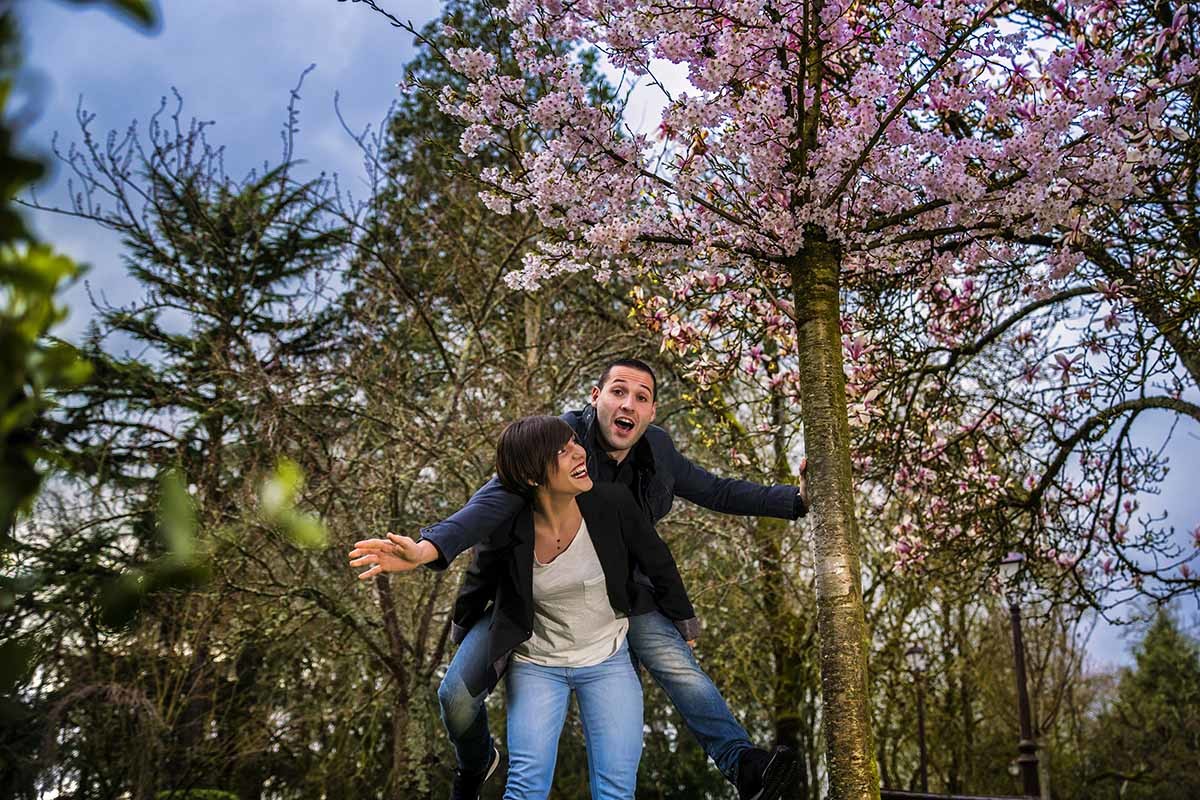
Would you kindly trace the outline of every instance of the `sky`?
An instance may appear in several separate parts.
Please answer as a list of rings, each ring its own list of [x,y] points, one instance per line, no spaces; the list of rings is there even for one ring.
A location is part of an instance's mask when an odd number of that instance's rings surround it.
[[[327,0],[158,0],[160,25],[149,35],[103,9],[81,8],[53,0],[29,0],[19,3],[28,67],[21,83],[37,97],[38,115],[19,140],[23,149],[46,154],[57,131],[60,149],[79,139],[77,103],[97,115],[91,129],[100,136],[111,129],[123,130],[135,119],[142,127],[174,87],[184,98],[184,117],[214,121],[209,140],[227,146],[227,172],[236,177],[267,160],[277,161],[281,151],[280,133],[291,91],[308,65],[317,65],[302,85],[297,155],[319,169],[335,171],[345,180],[362,180],[356,146],[339,124],[333,106],[336,91],[345,120],[356,130],[383,119],[413,51],[411,34],[395,28],[368,6]],[[36,233],[90,268],[85,280],[63,296],[72,313],[57,333],[77,341],[91,316],[87,288],[115,303],[135,298],[138,288],[126,277],[115,236],[88,222],[44,213],[30,214]],[[433,0],[384,0],[380,6],[420,27],[436,15],[441,5]],[[67,204],[64,170],[60,166],[38,193],[44,204]]]
[[[142,126],[174,86],[184,97],[184,116],[214,121],[208,138],[227,147],[227,169],[234,177],[279,156],[289,94],[308,65],[315,64],[302,89],[297,154],[316,170],[335,171],[347,186],[363,176],[355,146],[334,114],[334,95],[339,92],[341,112],[354,130],[380,122],[397,94],[405,63],[413,54],[412,37],[364,5],[334,0],[159,0],[159,29],[147,35],[105,11],[65,5],[53,0],[20,2],[28,68],[22,80],[29,96],[37,96],[37,118],[22,134],[21,147],[47,154],[56,131],[61,149],[78,138],[77,103],[96,115],[92,131],[124,130],[134,119]],[[118,239],[89,222],[43,212],[29,215],[37,233],[89,268],[86,279],[63,296],[72,314],[56,333],[77,342],[91,317],[88,291],[117,305],[141,294],[122,266]],[[1158,498],[1144,498],[1145,509],[1167,508],[1182,533],[1200,524],[1200,494],[1195,489],[1200,438],[1200,427],[1188,422],[1177,431],[1170,451],[1175,465]],[[1129,642],[1122,629],[1100,624],[1088,647],[1096,667],[1130,663]],[[441,4],[428,0],[379,0],[381,7],[419,27],[437,15]],[[629,121],[641,130],[656,125],[658,99],[649,91],[634,101]],[[38,192],[46,204],[67,204],[65,176],[59,167]],[[673,66],[668,72],[681,84],[684,72]],[[1162,427],[1165,417],[1138,425]],[[1187,616],[1196,614],[1195,605],[1182,609]]]

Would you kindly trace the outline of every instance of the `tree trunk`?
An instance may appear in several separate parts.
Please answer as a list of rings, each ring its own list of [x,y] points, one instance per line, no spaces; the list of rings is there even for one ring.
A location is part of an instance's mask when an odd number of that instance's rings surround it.
[[[390,786],[390,797],[394,800],[413,800],[413,791],[411,786],[412,768],[410,761],[413,755],[409,740],[409,713],[410,699],[407,683],[398,681],[392,704],[392,767],[389,778]]]
[[[841,340],[839,282],[840,252],[821,235],[810,230],[803,248],[790,262],[798,334],[800,386],[813,522],[823,714],[827,764],[831,800],[879,799],[879,779],[872,738],[868,699],[868,640],[861,585],[860,544],[854,509],[847,411]]]
[[[806,749],[812,745],[804,734],[810,703],[809,699],[818,688],[809,686],[812,637],[810,633],[811,619],[806,619],[803,610],[783,588],[789,585],[783,563],[783,542],[787,532],[784,520],[762,517],[757,520],[756,533],[763,570],[763,585],[769,587],[763,598],[767,617],[770,621],[772,632],[771,642],[775,675],[772,703],[775,744],[791,747],[802,761],[797,798],[809,798],[811,783],[817,779],[807,770],[808,756]],[[788,459],[788,437],[784,422],[785,400],[780,391],[771,391],[771,421],[775,431],[772,447],[773,462],[771,476],[775,483],[788,484],[796,481]],[[778,354],[771,346],[768,351],[772,357],[769,368],[773,374]]]
[[[405,663],[405,643],[389,577],[384,574],[376,577],[375,582],[384,630],[387,638],[391,672],[395,683],[392,710],[391,749],[392,763],[389,775],[389,796],[394,800],[412,800],[409,788],[411,750],[408,735],[410,688],[408,677],[403,667]]]

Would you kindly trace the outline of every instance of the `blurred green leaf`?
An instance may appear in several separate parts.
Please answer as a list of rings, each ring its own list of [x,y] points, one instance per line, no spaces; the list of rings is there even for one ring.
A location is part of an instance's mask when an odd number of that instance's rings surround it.
[[[164,559],[151,567],[148,591],[160,591],[173,590],[186,591],[203,587],[211,578],[211,568],[207,561],[194,560],[185,562],[174,559]]]
[[[149,27],[157,22],[157,17],[154,11],[154,5],[148,0],[69,0],[78,5],[97,5],[106,6],[129,18],[136,23],[144,27]]]
[[[76,277],[82,270],[74,261],[64,255],[56,253],[47,245],[38,245],[15,248],[11,246],[0,249],[0,278],[19,294],[13,295],[28,304],[32,298],[22,297],[21,292],[38,295],[51,295],[64,281]]]
[[[328,532],[323,522],[314,515],[291,511],[284,514],[280,520],[281,526],[292,541],[299,546],[306,549],[321,549],[328,545]]]
[[[278,463],[274,473],[263,482],[260,493],[260,500],[263,512],[270,518],[275,518],[293,506],[303,484],[303,474],[301,469],[295,462],[283,457]]]
[[[32,642],[26,641],[11,640],[0,644],[0,694],[10,694],[27,672],[31,664],[35,648]]]
[[[297,511],[295,506],[304,482],[303,470],[296,463],[286,458],[280,458],[274,473],[263,481],[260,490],[261,509],[266,520],[277,526],[298,546],[307,549],[317,549],[325,547],[328,541],[328,533],[324,524],[317,516]]]
[[[33,366],[49,384],[59,389],[68,389],[83,385],[93,373],[93,366],[80,355],[76,348],[66,342],[55,342],[39,354]]]
[[[164,540],[169,552],[174,559],[182,563],[190,562],[195,553],[196,517],[192,499],[188,493],[182,477],[178,471],[170,470],[164,474],[160,481],[159,516],[159,526]]]
[[[100,601],[100,622],[109,629],[118,630],[128,627],[135,619],[143,604],[148,583],[147,576],[138,569],[124,573],[110,581],[101,592]]]

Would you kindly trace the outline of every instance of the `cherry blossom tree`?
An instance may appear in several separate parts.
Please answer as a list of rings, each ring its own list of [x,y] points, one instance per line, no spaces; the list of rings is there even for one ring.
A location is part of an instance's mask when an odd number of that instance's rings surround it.
[[[935,299],[944,287],[1019,261],[1016,286],[1034,291],[1075,271],[1083,257],[1071,244],[1090,235],[1101,209],[1135,194],[1138,169],[1153,169],[1164,156],[1145,132],[1160,124],[1162,108],[1137,93],[1138,71],[1085,36],[1065,47],[1042,33],[1013,2],[752,2],[513,2],[502,11],[518,27],[512,43],[521,72],[499,68],[496,56],[481,48],[446,49],[444,57],[468,80],[464,89],[440,89],[441,108],[463,120],[462,149],[508,148],[516,166],[486,169],[484,200],[495,213],[534,212],[548,233],[509,281],[531,290],[560,274],[589,270],[599,279],[650,270],[673,274],[676,292],[705,291],[712,301],[705,320],[659,319],[671,347],[693,351],[698,381],[719,366],[717,354],[700,349],[721,341],[752,366],[771,354],[729,331],[732,322],[771,333],[771,346],[795,355],[794,368],[771,379],[792,383],[801,406],[813,499],[817,598],[828,774],[832,798],[873,797],[879,793],[867,704],[867,637],[860,586],[859,535],[853,500],[849,413],[871,413],[869,393],[848,408],[842,337],[856,338],[842,300],[862,286],[900,280]],[[623,115],[625,95],[595,96],[582,78],[581,55],[596,49],[624,76],[660,88],[665,104],[655,129],[633,129]],[[685,65],[688,88],[676,92],[655,72],[667,62]],[[548,45],[563,38],[581,43],[574,55]],[[950,315],[972,314],[969,302]]]
[[[1161,600],[1200,587],[1194,568],[1200,541],[1175,531],[1163,514],[1140,509],[1138,493],[1153,492],[1170,467],[1159,442],[1138,433],[1145,418],[1176,416],[1186,429],[1200,419],[1200,407],[1186,395],[1197,387],[1195,332],[1200,319],[1196,296],[1195,204],[1188,200],[1197,174],[1197,84],[1184,67],[1196,57],[1195,28],[1186,24],[1189,10],[1130,2],[1101,15],[1089,7],[1034,5],[1023,23],[1066,45],[1081,39],[1126,62],[1134,101],[1164,109],[1139,132],[1159,151],[1151,167],[1131,159],[1137,194],[1114,207],[1093,208],[1097,222],[1085,236],[1066,219],[1050,230],[1002,232],[1006,247],[993,243],[994,258],[985,266],[957,267],[932,285],[918,269],[856,282],[844,299],[843,322],[855,473],[874,522],[894,517],[889,533],[898,565],[978,572],[980,581],[963,583],[963,591],[975,591],[988,575],[971,566],[1017,547],[1030,555],[1058,602],[1084,603],[1106,611],[1139,594]],[[699,351],[700,379],[724,385],[732,372],[795,393],[786,337],[757,303],[740,302],[753,287],[731,285],[727,273],[668,275],[643,293],[642,321],[665,335],[668,347]],[[1032,267],[1053,255],[1054,246],[1075,250],[1080,266],[1043,283],[1027,280]],[[1092,58],[1079,69],[1097,69]]]

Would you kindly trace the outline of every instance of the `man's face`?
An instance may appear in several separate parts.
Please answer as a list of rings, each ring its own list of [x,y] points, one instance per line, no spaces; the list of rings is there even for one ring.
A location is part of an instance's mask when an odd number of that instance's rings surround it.
[[[635,445],[651,422],[655,419],[656,408],[650,375],[635,368],[619,366],[611,370],[603,387],[592,387],[591,401],[596,413],[604,448],[611,453],[628,451]]]

